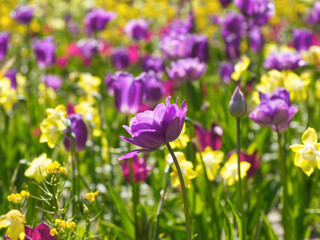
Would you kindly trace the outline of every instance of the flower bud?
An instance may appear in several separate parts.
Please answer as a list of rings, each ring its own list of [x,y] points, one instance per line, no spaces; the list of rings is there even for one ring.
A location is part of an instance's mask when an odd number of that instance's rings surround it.
[[[244,116],[247,112],[247,103],[245,98],[239,86],[237,86],[233,94],[229,103],[229,112],[235,117],[240,117]]]

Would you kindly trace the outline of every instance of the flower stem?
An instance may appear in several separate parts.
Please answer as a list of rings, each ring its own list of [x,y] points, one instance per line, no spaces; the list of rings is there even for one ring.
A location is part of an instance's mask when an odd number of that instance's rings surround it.
[[[286,170],[285,161],[282,149],[281,138],[282,135],[281,134],[279,130],[277,125],[276,124],[276,129],[278,141],[279,149],[279,162],[281,174],[281,183],[283,188],[282,195],[282,220],[284,227],[284,234],[285,238],[283,239],[292,239],[290,235],[290,231],[288,223],[288,198],[287,185]]]
[[[192,239],[191,234],[191,224],[189,212],[189,207],[186,189],[184,182],[182,173],[177,159],[169,143],[166,143],[166,147],[167,147],[173,159],[173,161],[176,167],[180,183],[181,189],[184,205],[184,209],[186,224],[186,226],[187,240],[191,240]]]
[[[139,191],[135,182],[134,181],[134,175],[133,170],[132,159],[129,159],[130,177],[130,181],[132,188],[132,193],[133,211],[134,215],[135,231],[135,239],[138,240],[139,238],[139,232],[140,234],[139,227],[137,211],[137,208],[139,195]]]
[[[240,239],[246,240],[246,230],[245,221],[244,217],[245,217],[243,204],[244,206],[243,197],[242,187],[241,170],[240,165],[241,161],[240,157],[241,139],[240,119],[241,118],[237,117],[237,155],[238,159],[237,163],[238,173],[238,185],[239,203],[239,209],[241,214],[242,226],[242,236],[240,236]]]
[[[171,167],[171,163],[169,166],[165,168],[165,173],[163,186],[160,192],[160,196],[161,196],[159,204],[157,210],[156,220],[153,233],[153,240],[157,240],[159,239],[158,232],[158,227],[160,218],[161,210],[162,210],[165,199],[167,188],[169,180],[170,173]]]

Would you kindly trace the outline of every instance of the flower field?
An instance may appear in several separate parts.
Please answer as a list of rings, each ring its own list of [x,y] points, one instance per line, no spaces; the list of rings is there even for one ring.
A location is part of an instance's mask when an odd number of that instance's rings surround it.
[[[57,0],[0,0],[0,240],[65,240],[70,239],[139,240],[288,240],[320,239],[320,144],[318,140],[320,103],[320,2],[314,0]]]

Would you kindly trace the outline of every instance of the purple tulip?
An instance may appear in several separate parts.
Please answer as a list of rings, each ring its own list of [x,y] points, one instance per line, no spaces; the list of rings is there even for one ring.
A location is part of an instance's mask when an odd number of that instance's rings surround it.
[[[250,47],[254,52],[258,52],[262,50],[264,45],[264,38],[262,34],[261,30],[259,26],[255,26],[251,28],[249,33]]]
[[[28,25],[31,21],[33,17],[34,11],[34,7],[29,5],[23,5],[25,6],[20,6],[18,7],[11,13],[11,17],[17,21],[18,23]]]
[[[52,36],[49,37],[34,41],[33,46],[33,48],[38,65],[41,68],[45,68],[53,66],[55,63],[55,53],[56,47],[54,44],[54,40]]]
[[[40,224],[33,228],[33,229],[28,226],[24,226],[25,234],[25,239],[28,240],[55,240],[56,238],[56,236],[51,236],[50,234],[50,230],[49,226],[45,223],[40,223]],[[6,235],[4,235],[5,240],[10,240],[10,238]]]
[[[188,17],[186,20],[176,19],[172,22],[170,23],[169,28],[169,35],[182,35],[187,34],[192,32],[193,24],[193,15],[191,14],[190,13]]]
[[[250,163],[250,167],[248,171],[247,172],[247,177],[251,177],[254,176],[259,168],[261,160],[261,156],[259,155],[257,151],[256,151],[252,154],[251,155],[247,154],[242,151],[240,153],[240,161],[242,162],[246,162]],[[236,153],[236,150],[229,152],[228,155],[227,159],[229,160],[230,156],[234,153]]]
[[[118,48],[113,50],[111,58],[113,64],[115,68],[119,70],[124,69],[128,67],[130,63],[129,53],[128,53],[127,49],[123,48]]]
[[[114,86],[113,84],[114,91],[114,101],[117,111],[123,114],[128,115],[137,113],[142,103],[144,94],[144,84],[143,80],[139,79],[135,79],[132,74],[123,72],[123,73],[120,72],[114,76]]]
[[[304,28],[300,29],[294,29],[293,32],[293,36],[294,40],[293,42],[294,48],[298,51],[304,50],[308,50],[308,49],[312,44],[313,35],[312,31]]]
[[[231,0],[219,0],[221,5],[225,8],[233,1]]]
[[[193,58],[197,58],[201,61],[204,62],[208,62],[209,58],[209,53],[208,40],[207,36],[203,35],[193,35],[193,42],[191,56]]]
[[[123,126],[132,137],[132,139],[125,137],[121,136],[122,139],[127,142],[133,144],[142,148],[137,150],[131,151],[118,159],[121,160],[131,158],[140,152],[148,152],[153,151],[157,149],[165,144],[173,141],[178,138],[182,130],[184,124],[185,116],[187,111],[186,102],[183,102],[180,110],[177,104],[170,104],[170,96],[166,100],[166,105],[162,103],[157,105],[157,107],[152,111],[145,111],[145,112],[136,114],[136,116],[131,119],[129,126]]]
[[[58,76],[50,74],[46,74],[48,75],[43,75],[41,78],[41,82],[46,84],[47,87],[50,87],[54,89],[54,90],[58,90],[61,87],[63,80]]]
[[[280,133],[288,128],[292,119],[297,112],[299,108],[295,105],[290,105],[290,100],[289,93],[286,89],[282,88],[277,88],[271,94],[267,94],[260,93],[260,104],[253,110],[249,113],[249,118],[263,127],[270,127],[275,131],[277,127]]]
[[[99,42],[95,39],[83,39],[79,41],[78,40],[77,45],[78,47],[81,51],[84,57],[85,56],[86,58],[90,58],[92,57],[96,54],[98,53],[99,46]]]
[[[149,28],[147,21],[143,19],[132,19],[126,24],[124,28],[124,32],[130,37],[135,40],[142,40],[147,38],[148,30],[148,26]]]
[[[71,147],[71,139],[70,134],[74,135],[75,139],[76,146],[76,150],[79,151],[83,150],[85,148],[87,139],[88,137],[88,132],[87,127],[83,119],[81,114],[72,114],[68,116],[68,118],[71,122],[71,124],[70,129],[67,129],[66,132],[64,139],[64,143],[65,147],[68,151],[72,150]],[[72,133],[70,131],[71,129]]]
[[[105,85],[107,89],[108,94],[111,96],[113,96],[114,92],[114,85],[115,77],[110,73],[108,73],[105,77],[104,82],[105,80]],[[123,73],[121,72],[117,72],[114,74]]]
[[[238,118],[242,117],[247,114],[247,103],[244,95],[239,85],[236,86],[238,87],[236,87],[229,103],[229,111],[233,116]]]
[[[207,146],[211,147],[211,149],[215,150],[219,150],[221,147],[222,143],[221,139],[223,134],[223,129],[218,125],[213,122],[212,121],[211,128],[208,130],[207,130],[201,125],[197,123],[194,124],[195,129],[198,139],[200,146],[200,150],[203,151],[204,151]]]
[[[231,82],[231,76],[234,71],[234,67],[232,63],[226,62],[220,62],[219,70],[219,74],[221,78],[224,83],[228,83]]]
[[[15,89],[17,88],[17,84],[16,77],[17,71],[14,67],[13,69],[8,70],[5,74],[4,76],[10,79],[11,83],[11,88]]]
[[[308,17],[307,18],[307,23],[310,25],[319,24],[320,22],[320,3],[319,1],[315,1],[313,7],[313,8],[309,13]]]
[[[193,40],[191,35],[170,35],[163,37],[160,43],[159,42],[159,47],[165,57],[169,59],[185,58],[190,56],[191,54],[192,49],[193,48],[189,47],[193,45]]]
[[[221,33],[224,39],[230,38],[230,36],[234,39],[236,35],[238,37],[245,36],[246,32],[246,25],[245,18],[240,14],[233,12],[229,12],[225,18],[223,20],[222,24],[222,28]]]
[[[108,22],[112,20],[116,17],[116,14],[115,13],[110,11],[106,11],[102,8],[98,8],[94,9],[91,9],[87,14],[84,19],[85,27],[87,34],[90,35],[95,32],[104,30],[105,29]]]
[[[196,58],[188,58],[184,59],[180,59],[175,62],[171,62],[171,68],[167,68],[168,76],[169,74],[170,79],[174,80],[174,81],[182,83],[188,81],[193,81],[198,80],[205,74],[207,67],[206,63],[202,63]]]
[[[150,71],[151,72],[145,72],[143,73],[139,76],[136,78],[143,80],[145,88],[144,89],[144,98],[148,105],[154,106],[154,105],[158,103],[164,94],[164,88],[163,84],[159,78],[158,78],[154,72]]]
[[[146,56],[142,58],[142,69],[146,72],[150,71],[154,71],[156,73],[163,73],[165,70],[165,64],[163,58],[160,57]]]
[[[283,70],[294,70],[302,66],[305,66],[306,64],[302,57],[299,53],[295,52],[273,52],[275,53],[270,53],[266,58],[264,62],[264,67],[268,69],[275,69],[280,71]]]
[[[234,60],[239,58],[240,56],[240,37],[236,35],[231,35],[224,39],[225,47],[226,57],[230,60]]]
[[[9,45],[10,36],[9,32],[0,32],[0,61],[2,61],[4,59],[8,49]]]
[[[153,166],[148,166],[147,167],[145,158],[139,158],[138,156],[134,156],[132,159],[133,177],[134,182],[140,182],[146,180],[146,179],[153,168]],[[127,182],[130,182],[130,164],[128,159],[125,159],[120,165],[122,169],[124,177]]]

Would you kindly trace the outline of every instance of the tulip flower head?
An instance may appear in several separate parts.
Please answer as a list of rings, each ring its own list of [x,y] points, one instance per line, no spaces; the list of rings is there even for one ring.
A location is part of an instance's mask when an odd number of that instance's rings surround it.
[[[5,57],[6,54],[9,47],[10,33],[8,32],[0,32],[0,61],[2,61]]]
[[[39,40],[34,41],[33,46],[33,48],[38,65],[41,68],[47,68],[53,66],[55,63],[55,55],[56,47],[54,44],[54,40],[52,36]]]
[[[147,21],[143,19],[132,19],[126,24],[124,28],[124,32],[130,37],[135,40],[141,40],[146,39],[148,31],[148,26],[149,28]]]
[[[205,150],[208,145],[212,150],[217,150],[221,148],[221,144],[222,144],[221,140],[223,133],[223,129],[218,125],[213,122],[212,123],[210,129],[206,130],[203,126],[197,123],[194,124],[195,129],[198,139],[200,146],[200,150],[203,151]]]
[[[31,21],[33,17],[34,13],[34,7],[29,5],[23,5],[25,6],[20,6],[18,7],[12,12],[11,13],[12,18],[16,20],[17,22],[21,24],[28,25]]]
[[[146,179],[153,168],[153,166],[147,166],[145,158],[139,158],[138,156],[134,156],[132,159],[133,177],[134,182],[140,182],[146,180]],[[122,169],[124,177],[127,182],[130,182],[130,164],[128,159],[125,159],[120,165]]]
[[[303,171],[303,172],[309,176],[313,173],[316,166],[319,170],[320,168],[320,143],[318,143],[317,133],[314,129],[309,127],[303,134],[302,137],[302,143],[305,145],[295,144],[290,146],[290,149],[295,153],[294,160],[294,164],[298,167],[300,167]]]
[[[110,11],[106,11],[102,8],[97,8],[95,9],[91,9],[87,14],[84,19],[85,27],[87,34],[90,35],[95,32],[104,30],[109,21],[113,20],[116,16],[116,14],[115,13]]]
[[[187,110],[186,101],[183,102],[180,109],[177,105],[177,103],[173,104],[170,104],[170,96],[166,100],[166,105],[162,103],[157,105],[157,107],[152,111],[145,111],[145,112],[136,114],[136,116],[131,119],[129,126],[123,126],[132,137],[132,139],[126,137],[120,136],[123,140],[134,145],[141,147],[141,149],[135,150],[130,152],[119,158],[121,160],[131,158],[140,152],[148,152],[153,151],[159,148],[165,144],[173,141],[178,138],[182,130],[184,123],[185,117]]]

